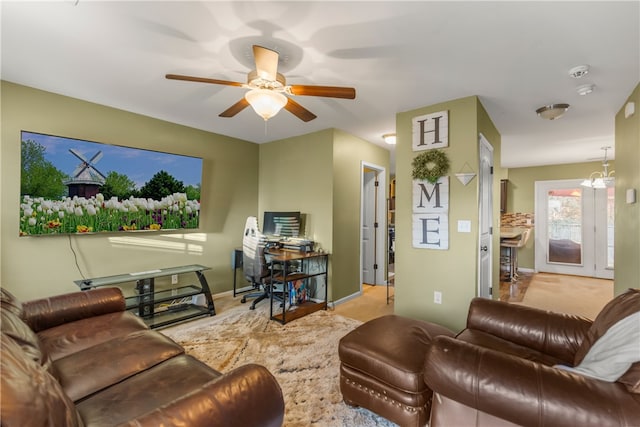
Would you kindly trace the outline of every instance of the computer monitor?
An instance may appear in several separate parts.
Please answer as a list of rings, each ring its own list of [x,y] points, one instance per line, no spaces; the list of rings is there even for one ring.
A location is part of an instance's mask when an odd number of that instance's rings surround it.
[[[300,233],[301,223],[301,216],[300,212],[282,212],[266,211],[264,213],[262,233],[268,236],[295,237],[298,237]]]

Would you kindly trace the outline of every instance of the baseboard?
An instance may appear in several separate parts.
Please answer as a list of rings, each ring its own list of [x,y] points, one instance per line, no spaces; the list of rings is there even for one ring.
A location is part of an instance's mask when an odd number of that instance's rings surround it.
[[[525,268],[520,268],[519,266],[518,271],[519,271],[527,273],[535,273],[535,269]]]
[[[221,292],[213,294],[212,295],[213,299],[214,298],[229,296],[233,296],[233,290],[229,290],[227,291]],[[236,294],[246,291],[252,290],[253,286],[249,285],[241,288],[237,288],[236,290]]]
[[[362,295],[362,294],[361,290],[357,292],[352,294],[335,301],[330,301],[328,304],[329,307],[333,309],[336,306],[358,297]]]

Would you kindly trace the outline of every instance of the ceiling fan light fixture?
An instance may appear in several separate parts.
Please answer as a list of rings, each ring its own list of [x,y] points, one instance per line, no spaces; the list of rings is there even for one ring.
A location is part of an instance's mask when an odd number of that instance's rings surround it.
[[[570,105],[562,103],[560,104],[552,104],[541,107],[536,110],[538,116],[544,119],[551,120],[555,120],[563,116],[568,109]]]
[[[383,140],[388,144],[393,145],[395,145],[397,140],[396,138],[396,134],[394,133],[390,133],[382,135]]]
[[[245,98],[252,107],[256,113],[266,121],[277,114],[288,102],[286,96],[279,92],[267,89],[252,89],[245,94]]]

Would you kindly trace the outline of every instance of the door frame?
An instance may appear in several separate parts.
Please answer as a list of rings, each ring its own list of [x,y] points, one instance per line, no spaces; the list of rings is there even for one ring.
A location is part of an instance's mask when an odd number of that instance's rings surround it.
[[[564,180],[544,180],[535,182],[535,212],[536,224],[534,262],[536,272],[547,272],[608,279],[613,279],[615,266],[610,268],[597,265],[598,259],[596,254],[598,238],[598,232],[602,232],[597,223],[599,219],[596,215],[598,196],[595,189],[579,186],[583,179],[566,179]],[[582,263],[578,265],[559,263],[551,263],[547,262],[548,255],[547,251],[548,245],[546,194],[549,189],[578,188],[582,188],[581,206],[582,210],[581,238],[582,244]]]
[[[375,285],[386,285],[386,279],[387,263],[386,250],[388,229],[386,208],[387,190],[386,168],[382,166],[371,163],[365,161],[361,161],[360,172],[360,205],[359,228],[359,272],[360,292],[362,292],[363,280],[362,245],[363,239],[362,230],[362,226],[364,210],[364,198],[363,193],[365,169],[375,170],[377,172],[378,184],[378,193],[376,209],[378,226],[375,233],[376,244],[375,257],[375,262],[378,267],[374,275],[375,279]]]
[[[493,181],[494,175],[493,170],[495,161],[494,156],[494,149],[491,143],[480,132],[478,140],[478,240],[477,293],[478,297],[492,298],[493,290]],[[483,200],[483,182],[482,155],[481,151],[483,146],[487,149],[489,156],[490,163],[489,168],[489,182],[486,190],[487,200]],[[483,252],[481,248],[483,245],[482,237],[483,209],[489,217],[485,222],[488,226],[488,239],[486,239],[487,252],[485,256],[486,261],[483,265]],[[483,277],[486,277],[487,283],[483,283]]]

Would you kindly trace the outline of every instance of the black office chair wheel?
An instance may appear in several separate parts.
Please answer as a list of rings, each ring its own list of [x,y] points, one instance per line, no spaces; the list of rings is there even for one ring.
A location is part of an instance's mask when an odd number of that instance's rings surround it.
[[[253,305],[251,305],[250,308],[250,310],[255,310],[255,306]]]
[[[243,302],[243,304],[247,302],[246,299],[246,297],[242,297],[241,302],[242,304]]]

